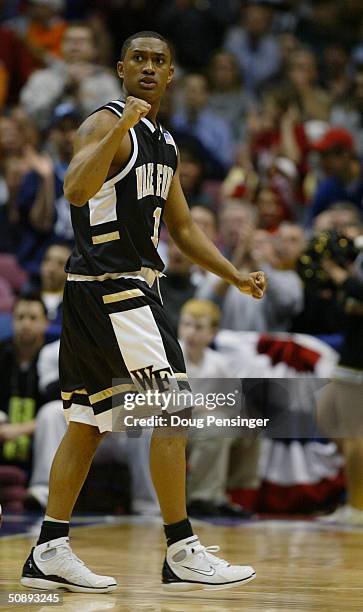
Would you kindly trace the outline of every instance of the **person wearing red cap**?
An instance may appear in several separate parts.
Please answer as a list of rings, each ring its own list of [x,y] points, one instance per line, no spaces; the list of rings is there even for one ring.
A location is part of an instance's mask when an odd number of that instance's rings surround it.
[[[325,153],[335,149],[351,151],[353,150],[353,138],[350,132],[344,128],[338,127],[334,127],[329,129],[325,133],[315,144],[313,148],[321,153]]]
[[[341,201],[352,202],[363,212],[363,168],[355,153],[353,139],[349,131],[341,127],[331,127],[314,145],[313,149],[320,154],[321,166],[326,176],[318,186],[308,212],[308,225],[311,225],[313,220],[316,216],[336,202]]]

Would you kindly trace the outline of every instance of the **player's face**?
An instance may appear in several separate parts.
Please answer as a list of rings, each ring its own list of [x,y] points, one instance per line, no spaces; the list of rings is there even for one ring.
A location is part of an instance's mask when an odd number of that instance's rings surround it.
[[[123,79],[124,87],[128,94],[145,100],[150,103],[160,99],[173,76],[174,68],[171,62],[171,56],[167,44],[160,40],[152,38],[139,38],[132,41],[123,61],[118,62],[117,68],[119,76]]]

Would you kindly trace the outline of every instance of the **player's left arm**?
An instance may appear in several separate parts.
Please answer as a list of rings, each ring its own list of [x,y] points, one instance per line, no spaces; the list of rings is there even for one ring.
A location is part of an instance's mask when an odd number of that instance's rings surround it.
[[[177,169],[170,188],[164,214],[164,219],[172,238],[180,249],[190,260],[220,277],[230,284],[234,285],[242,292],[259,299],[263,297],[266,287],[266,279],[263,272],[255,272],[248,274],[242,274],[223,256],[213,243],[193,221],[184,195],[181,186],[179,176],[179,169]]]

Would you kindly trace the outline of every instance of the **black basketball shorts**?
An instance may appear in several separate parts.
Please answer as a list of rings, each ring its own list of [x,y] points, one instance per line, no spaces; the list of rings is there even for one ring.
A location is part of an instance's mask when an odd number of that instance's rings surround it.
[[[184,358],[175,333],[166,316],[158,293],[141,280],[130,278],[120,278],[101,281],[66,281],[63,305],[63,324],[60,349],[60,380],[66,420],[97,426],[101,432],[115,430],[115,410],[124,405],[126,394],[143,390],[147,387],[168,384],[179,389],[188,388]]]

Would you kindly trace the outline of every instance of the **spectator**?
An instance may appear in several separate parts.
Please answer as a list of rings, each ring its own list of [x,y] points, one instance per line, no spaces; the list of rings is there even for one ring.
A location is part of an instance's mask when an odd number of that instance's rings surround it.
[[[58,364],[59,342],[55,341],[44,346],[40,352],[37,369],[39,380],[39,386],[46,402],[40,409],[37,416],[33,442],[33,456],[32,469],[24,503],[25,510],[38,511],[46,508],[48,497],[48,487],[51,464],[60,442],[66,431],[67,427],[62,403],[60,399],[60,387],[58,377]]]
[[[275,245],[277,258],[279,266],[279,269],[288,270],[295,270],[297,262],[304,250],[306,245],[306,239],[304,233],[303,228],[296,224],[288,222],[283,222],[279,227],[276,236],[276,241]]]
[[[60,243],[49,246],[44,255],[40,268],[40,284],[36,283],[33,286],[39,291],[47,311],[47,316],[50,323],[47,332],[47,339],[58,339],[60,336],[62,321],[62,306],[64,285],[66,280],[65,265],[71,253],[71,250],[68,245]]]
[[[235,55],[239,63],[247,91],[258,93],[259,88],[279,70],[281,58],[278,42],[271,32],[271,28],[273,16],[273,8],[263,3],[257,4],[250,1],[247,6],[241,5],[240,25],[232,26],[227,32],[225,43],[225,49]]]
[[[193,206],[191,210],[191,215],[194,221],[208,237],[211,240],[216,244],[217,236],[217,227],[218,221],[216,213],[210,208],[203,206]],[[206,271],[204,268],[194,265],[192,269],[192,282],[198,288],[204,284],[205,281],[210,282],[211,279],[215,279],[216,277],[213,273]]]
[[[217,229],[218,221],[217,216],[213,209],[206,206],[196,205],[191,208],[191,214],[193,221],[199,225],[199,226],[204,232],[208,237],[208,238],[214,242],[216,242],[217,236]]]
[[[65,200],[63,193],[63,179],[72,155],[74,139],[79,122],[78,114],[72,106],[67,104],[58,106],[55,111],[50,136],[54,159],[45,153],[39,153],[29,146],[27,150],[27,158],[32,169],[24,178],[18,196],[18,207],[21,217],[20,233],[16,251],[19,263],[32,275],[37,275],[45,251],[50,244],[61,241],[73,247],[73,232],[71,224],[69,203]]]
[[[16,102],[18,98],[19,92],[32,72],[32,62],[25,45],[12,30],[1,24],[0,29],[0,108]]]
[[[352,266],[342,266],[328,257],[323,262],[324,270],[340,292],[341,318],[344,330],[344,337],[340,362],[333,375],[333,381],[323,389],[319,403],[318,412],[319,422],[323,432],[330,437],[337,439],[345,460],[345,466],[347,493],[347,503],[331,514],[321,519],[326,523],[363,526],[363,418],[362,414],[363,376],[363,280],[358,278],[356,271]]]
[[[286,30],[277,35],[277,39],[279,44],[280,56],[280,66],[278,72],[274,74],[272,78],[267,81],[264,86],[264,90],[268,91],[271,89],[275,89],[281,86],[281,84],[286,82],[288,69],[290,63],[290,59],[293,53],[299,49],[301,45],[299,41],[293,32],[294,31]]]
[[[287,158],[292,165],[293,163],[301,181],[307,169],[307,156],[310,146],[308,142],[298,104],[298,98],[287,87],[277,90],[270,90],[263,97],[260,111],[254,111],[249,114],[248,137],[247,141],[249,162],[256,170],[261,178],[270,175],[276,163],[277,158]]]
[[[328,44],[336,42],[339,31],[339,4],[330,0],[315,0],[309,4],[308,11],[305,11],[296,29],[296,35],[302,43],[312,49],[318,58]]]
[[[1,463],[15,465],[29,472],[31,464],[32,446],[32,436],[34,432],[36,415],[43,402],[43,398],[38,385],[37,362],[40,350],[44,343],[46,328],[48,324],[44,305],[36,294],[30,294],[19,298],[14,308],[13,319],[14,334],[12,338],[0,344],[0,367],[2,374],[2,383],[0,393],[0,409],[6,416],[6,421],[0,425]]]
[[[25,135],[21,132],[20,127],[14,116],[2,114],[0,117],[0,167],[2,168],[7,159],[11,157],[24,157],[24,147],[26,143]]]
[[[246,202],[241,202],[236,199],[231,199],[224,202],[220,211],[219,218],[219,237],[220,247],[223,253],[228,259],[232,258],[237,247],[254,229],[256,221],[256,211],[254,207]]]
[[[287,73],[288,77],[288,84],[290,84],[295,95],[296,95],[299,106],[302,112],[302,118],[304,121],[311,120],[320,120],[327,121],[329,117],[332,100],[328,93],[317,84],[318,74],[316,59],[314,55],[310,50],[302,48],[297,50],[291,55]]]
[[[25,504],[28,509],[44,509],[47,505],[49,476],[53,457],[67,428],[62,403],[60,399],[59,370],[58,366],[59,358],[59,341],[55,341],[43,347],[40,353],[38,363],[39,386],[47,402],[38,413],[34,441],[34,456],[33,467]],[[151,432],[147,430],[138,437],[128,436],[118,433],[111,433],[102,442],[97,452],[94,460],[95,464],[106,464],[112,462],[116,464],[121,464],[126,460],[131,470],[133,489],[133,509],[138,513],[158,513],[158,508],[149,470],[149,448]]]
[[[168,258],[165,276],[160,279],[161,292],[164,304],[164,308],[167,316],[174,329],[177,329],[180,311],[183,304],[189,299],[193,297],[196,288],[192,281],[191,276],[192,263],[186,257],[178,248],[170,238],[168,245]]]
[[[299,220],[301,216],[302,209],[301,204],[304,199],[302,177],[295,163],[287,157],[283,157],[277,156],[273,161],[267,175],[267,184],[277,195],[283,207],[285,218],[290,220],[295,218]]]
[[[13,292],[19,292],[26,279],[26,274],[19,266],[13,254],[14,240],[17,228],[16,224],[18,220],[16,205],[17,194],[22,180],[27,170],[27,164],[23,154],[23,147],[22,134],[13,117],[0,117],[0,248],[0,311],[9,313],[12,309],[14,298]],[[0,334],[6,336],[8,324],[4,318],[0,324]]]
[[[279,226],[281,222],[289,218],[288,212],[284,206],[278,193],[273,189],[267,186],[258,190],[255,203],[258,211],[258,227],[269,232],[275,232]]]
[[[276,251],[276,241],[266,231],[253,229],[237,244],[231,261],[242,272],[248,273],[253,269],[260,269],[266,273],[268,280],[268,285],[264,300],[256,302],[251,305],[250,301],[246,300],[246,296],[224,281],[218,279],[213,283],[203,286],[197,294],[198,297],[215,301],[222,309],[221,328],[239,331],[256,331],[260,332],[287,331],[290,327],[293,316],[298,314],[303,308],[303,289],[300,279],[294,270],[279,270],[280,263]]]
[[[328,210],[330,211],[332,218],[332,229],[333,229],[339,232],[344,233],[347,228],[356,227],[360,227],[362,220],[362,216],[359,211],[355,205],[349,202],[337,202],[331,206]]]
[[[0,222],[1,252],[12,252],[14,247],[14,235],[17,230],[16,225],[19,220],[19,214],[16,207],[16,203],[19,189],[23,178],[29,169],[29,162],[26,155],[27,133],[23,125],[21,126],[12,113],[11,115],[0,115]]]
[[[295,332],[323,336],[332,336],[328,338],[335,349],[340,351],[342,342],[342,312],[344,305],[343,296],[340,292],[336,283],[332,282],[329,275],[324,268],[326,258],[334,258],[335,265],[344,268],[349,273],[352,268],[352,262],[356,259],[357,255],[353,242],[346,236],[326,228],[322,234],[318,233],[310,240],[298,262],[297,268],[304,285],[304,306],[300,313],[294,319],[291,330]]]
[[[96,64],[96,44],[92,31],[88,25],[83,23],[72,23],[65,32],[62,41],[62,59],[45,69],[34,72],[20,94],[21,103],[29,116],[33,118],[41,128],[47,127],[52,116],[54,108],[62,102],[72,102],[81,116],[83,118],[110,100],[119,98],[121,92],[119,80],[105,68]]]
[[[354,241],[357,238],[362,235],[363,231],[362,226],[362,218],[356,206],[349,202],[340,202],[331,206],[316,217],[315,216],[313,228],[314,235],[317,235],[322,232],[334,230],[339,233],[349,238]]]
[[[221,432],[220,428],[205,427],[199,436],[191,436],[189,444],[188,510],[191,515],[228,516],[247,519],[250,515],[241,506],[231,503],[227,494],[228,482],[238,476],[240,486],[243,486],[243,477],[246,473],[244,440],[238,437],[238,429]],[[228,367],[224,356],[209,348],[217,331],[220,318],[220,311],[216,305],[208,301],[191,299],[187,301],[182,308],[179,326],[179,333],[188,375],[191,380],[194,393],[203,393],[204,397],[209,393],[225,391],[222,379],[229,378]],[[203,407],[193,408],[193,418],[205,418],[207,410]],[[213,416],[231,416],[228,408],[221,407],[213,411]],[[251,457],[248,466],[254,473],[257,480],[257,461],[254,453],[255,464],[252,468]],[[234,460],[230,462],[232,451]]]
[[[233,1],[229,0],[222,2],[201,3],[194,0],[171,0],[161,13],[159,18],[159,22],[163,32],[173,40],[176,50],[176,56],[182,67],[192,71],[204,69],[214,49],[221,44],[224,26],[233,16]]]
[[[208,100],[209,94],[207,80],[202,74],[190,74],[184,78],[184,103],[182,108],[174,113],[172,120],[173,129],[176,129],[178,134],[190,135],[198,139],[211,159],[219,170],[220,175],[224,175],[232,161],[233,145],[232,133],[228,124],[225,120],[208,109]]]
[[[57,321],[61,324],[61,307],[64,285],[66,280],[65,265],[71,253],[69,246],[59,244],[54,244],[49,247],[46,252],[41,265],[41,296],[47,310],[47,316],[50,321]]]
[[[220,50],[215,53],[211,59],[208,68],[208,77],[210,92],[208,103],[208,108],[228,121],[232,131],[232,136],[235,143],[246,139],[245,126],[247,113],[252,107],[255,99],[244,88],[242,83],[243,81],[237,61],[234,55],[226,51]]]
[[[324,53],[322,71],[322,79],[324,87],[330,95],[333,104],[340,101],[344,101],[349,94],[349,90],[351,86],[351,78],[350,55],[347,47],[338,41],[331,44],[324,49]]]
[[[203,159],[199,156],[197,154],[192,147],[180,147],[180,163],[179,168],[181,185],[189,206],[213,206],[214,203],[212,197],[205,191],[204,187],[205,171]]]
[[[350,90],[346,95],[336,102],[333,106],[330,119],[332,123],[337,126],[344,126],[353,136],[357,153],[361,158],[363,155],[363,63],[357,67]]]
[[[120,43],[136,32],[148,30],[156,30],[166,34],[161,27],[161,22],[159,17],[160,7],[165,2],[162,0],[154,0],[151,2],[148,0],[107,0],[92,0],[91,4],[88,0],[68,0],[69,8],[74,14],[76,1],[83,9],[82,13],[79,9],[80,16],[75,18],[87,18],[88,23],[92,24],[93,29],[97,32],[97,38],[98,42],[101,29],[110,33],[112,39],[114,55],[113,60],[115,63],[119,60],[120,50]],[[105,39],[101,39],[102,45]],[[99,52],[104,53],[103,48]],[[71,16],[71,20],[75,19]]]
[[[61,54],[61,42],[66,26],[66,22],[60,15],[64,7],[64,0],[26,0],[24,14],[15,17],[6,23],[7,26],[15,31],[19,37],[23,40],[33,60],[33,68],[40,65],[50,64]]]
[[[318,142],[316,142],[314,147],[320,154],[321,164],[326,176],[320,183],[317,188],[308,212],[307,224],[311,224],[313,219],[320,213],[328,208],[331,204],[341,201],[346,201],[354,203],[358,209],[362,210],[363,190],[363,174],[361,164],[355,155],[352,134],[343,128],[330,128]]]

